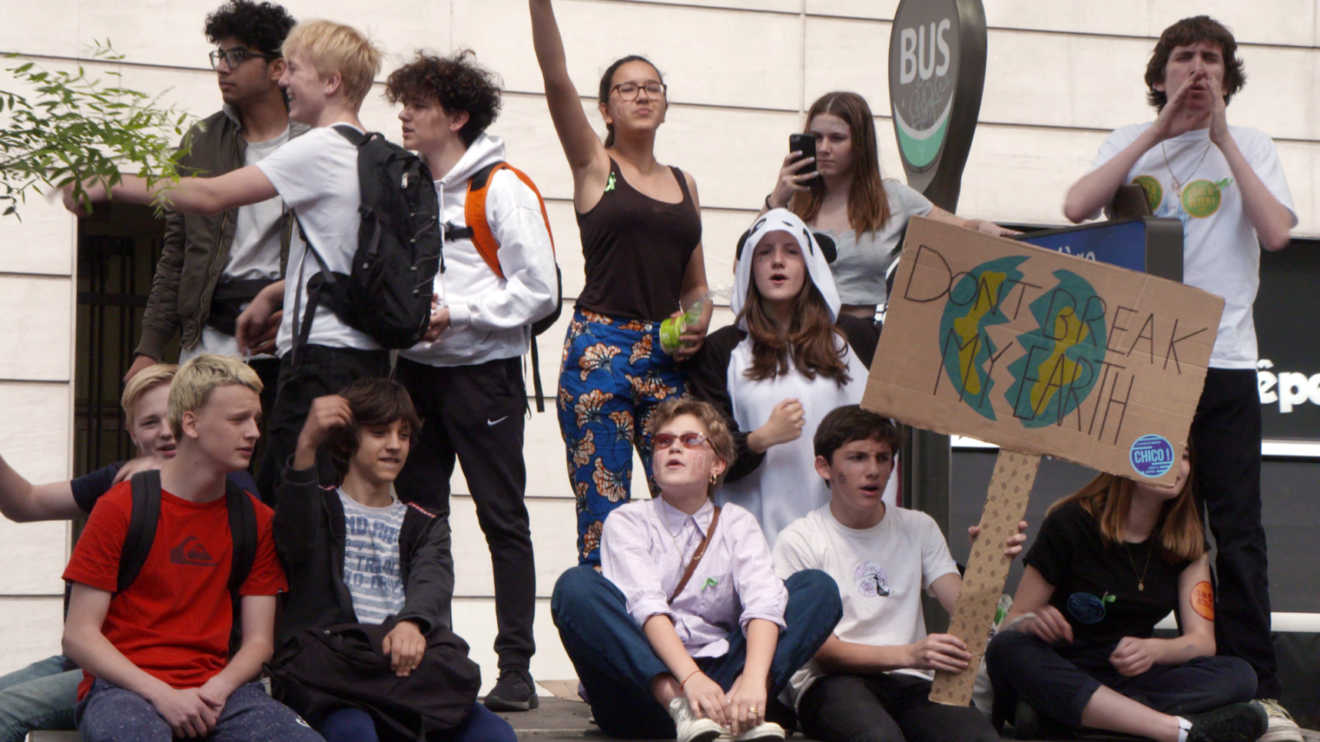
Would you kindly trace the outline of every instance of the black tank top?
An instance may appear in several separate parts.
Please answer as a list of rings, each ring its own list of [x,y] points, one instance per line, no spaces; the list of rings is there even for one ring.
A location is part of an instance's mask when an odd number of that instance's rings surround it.
[[[627,319],[661,320],[679,308],[680,289],[691,255],[700,242],[702,233],[701,221],[681,170],[670,166],[684,195],[681,202],[672,204],[653,199],[633,189],[623,177],[617,162],[612,157],[610,173],[603,197],[590,212],[577,214],[585,262],[585,287],[576,304],[579,309]]]

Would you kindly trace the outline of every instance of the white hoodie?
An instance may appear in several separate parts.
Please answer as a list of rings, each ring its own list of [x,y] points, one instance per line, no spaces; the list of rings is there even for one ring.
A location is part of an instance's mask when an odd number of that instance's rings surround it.
[[[502,279],[493,271],[468,238],[445,242],[443,250],[444,273],[438,273],[433,287],[442,305],[450,309],[451,325],[435,342],[422,342],[399,353],[403,358],[433,366],[462,366],[524,355],[529,349],[531,323],[553,311],[558,289],[552,245],[536,194],[510,171],[500,171],[493,176],[487,189],[486,217],[499,247],[497,255],[504,274]],[[465,206],[469,179],[480,169],[505,159],[503,140],[483,133],[475,140],[452,170],[435,183],[440,207],[440,222],[466,227]]]

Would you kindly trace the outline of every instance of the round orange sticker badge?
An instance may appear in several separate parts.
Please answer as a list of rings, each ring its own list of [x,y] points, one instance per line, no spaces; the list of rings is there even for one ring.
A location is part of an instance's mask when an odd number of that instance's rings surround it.
[[[1190,596],[1191,606],[1198,615],[1210,621],[1214,621],[1214,602],[1213,589],[1209,581],[1203,581],[1196,584],[1193,588]]]

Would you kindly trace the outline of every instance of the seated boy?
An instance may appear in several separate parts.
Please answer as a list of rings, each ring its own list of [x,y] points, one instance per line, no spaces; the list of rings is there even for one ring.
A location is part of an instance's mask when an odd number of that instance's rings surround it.
[[[843,617],[814,659],[792,677],[789,689],[804,735],[822,742],[841,740],[873,742],[996,742],[999,738],[986,717],[974,708],[938,704],[929,700],[931,670],[962,671],[972,658],[962,640],[948,634],[926,634],[920,591],[927,590],[951,613],[961,588],[961,577],[937,523],[922,512],[887,506],[881,501],[902,436],[891,420],[853,404],[835,409],[823,418],[814,436],[815,468],[831,490],[830,502],[782,530],[772,550],[778,575],[784,579],[803,569],[821,569],[833,577],[842,595]],[[1018,533],[1009,539],[1006,555],[1017,555],[1026,537]]]
[[[399,679],[418,669],[427,648],[427,636],[437,629],[449,629],[454,576],[448,520],[416,505],[401,503],[390,489],[408,458],[412,440],[422,425],[407,391],[397,381],[368,377],[350,384],[341,394],[314,399],[281,486],[275,518],[276,548],[287,567],[292,588],[280,630],[281,648],[304,629],[355,623],[392,625],[381,645]],[[380,687],[401,702],[418,701],[429,709],[453,703],[445,688],[426,687],[426,692],[396,693],[401,681],[389,675],[383,687],[375,684],[382,679],[365,674],[342,681],[354,687],[354,700],[338,704],[323,702],[333,692],[319,685],[317,707],[298,708],[330,742],[377,742],[380,738],[373,717],[360,707],[373,688]],[[466,718],[450,738],[460,741],[512,742],[517,739],[509,723],[475,701],[475,686],[467,698]],[[339,488],[321,488],[315,468],[317,451],[324,443],[341,478]],[[289,699],[308,697],[294,688],[282,688],[282,673],[275,671],[277,695],[287,690]],[[298,660],[283,649],[273,666]],[[429,676],[418,675],[413,685],[428,683]]]
[[[177,366],[170,364],[156,364],[142,369],[125,387],[121,400],[128,433],[140,458],[130,462],[117,462],[73,480],[34,485],[13,469],[0,456],[0,513],[12,521],[23,522],[69,519],[89,514],[97,500],[133,470],[158,466],[175,455],[176,443],[172,432],[166,423],[168,394]],[[0,742],[21,742],[31,730],[73,730],[77,688],[83,673],[64,656],[56,654],[0,678]],[[255,486],[246,470],[230,473],[231,481],[248,491],[255,492]]]
[[[63,577],[73,584],[64,633],[64,652],[84,670],[76,717],[85,742],[119,742],[213,735],[229,740],[312,742],[322,739],[290,710],[269,698],[255,677],[272,653],[276,596],[287,588],[271,534],[272,511],[254,500],[258,540],[249,576],[239,588],[239,615],[235,616],[229,586],[234,540],[230,533],[226,493],[226,475],[247,468],[258,434],[260,380],[254,371],[237,358],[204,354],[189,361],[177,373],[170,389],[167,421],[177,443],[177,455],[160,467],[160,508],[154,541],[137,577],[123,592],[117,592],[119,563],[133,507],[132,485],[126,481],[111,489],[95,506]],[[228,655],[233,622],[241,621],[242,641],[235,655]]]
[[[87,187],[90,201],[113,199],[148,205],[161,198],[171,210],[188,214],[214,214],[279,197],[296,212],[302,232],[331,271],[347,273],[359,243],[361,199],[357,147],[332,127],[343,124],[364,133],[358,112],[382,63],[379,50],[356,29],[326,21],[298,23],[286,38],[282,50],[288,66],[278,82],[288,97],[290,120],[313,127],[311,131],[284,144],[259,162],[215,177],[184,177],[179,184],[159,183],[149,188],[144,179],[128,175],[108,193],[102,184]],[[348,325],[324,303],[317,308],[304,346],[293,355],[295,320],[303,331],[302,309],[308,306],[308,284],[321,270],[301,238],[291,245],[285,275],[293,280],[277,281],[259,293],[237,321],[236,336],[240,351],[256,353],[277,349],[281,359],[276,400],[269,414],[267,443],[257,480],[266,498],[275,494],[278,475],[292,453],[312,399],[335,392],[360,377],[389,375],[389,354],[369,335]],[[71,210],[82,211],[66,187],[65,204]],[[333,473],[325,460],[320,470],[328,482]]]

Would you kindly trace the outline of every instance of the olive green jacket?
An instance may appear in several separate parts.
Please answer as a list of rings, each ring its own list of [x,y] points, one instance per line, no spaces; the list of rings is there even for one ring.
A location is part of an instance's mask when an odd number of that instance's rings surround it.
[[[183,348],[192,348],[199,340],[209,314],[213,291],[227,264],[235,232],[237,208],[210,216],[188,215],[172,212],[167,215],[162,253],[157,266],[143,319],[141,340],[134,353],[158,360],[177,332]],[[193,126],[184,139],[193,145],[181,163],[184,174],[212,177],[244,167],[246,142],[239,133],[240,125],[236,108],[227,107]],[[281,238],[281,272],[286,266],[293,223],[292,213],[286,210]],[[290,138],[303,134],[308,127],[291,121]]]

